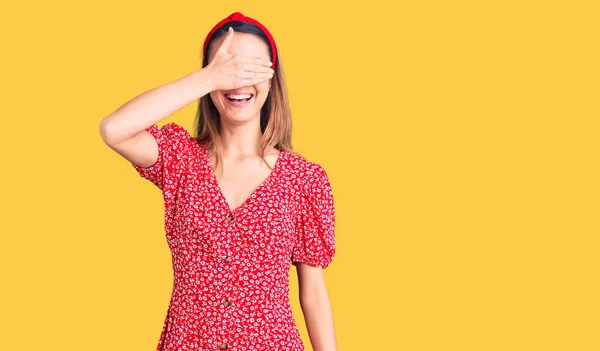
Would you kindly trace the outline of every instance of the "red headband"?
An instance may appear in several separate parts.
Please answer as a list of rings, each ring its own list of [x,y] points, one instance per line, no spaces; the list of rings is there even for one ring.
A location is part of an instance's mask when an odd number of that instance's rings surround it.
[[[226,18],[222,20],[214,26],[208,34],[205,40],[203,47],[203,65],[206,65],[207,59],[207,49],[208,43],[215,32],[218,29],[224,25],[229,22],[236,21],[242,21],[250,23],[255,25],[261,29],[264,32],[268,39],[272,48],[272,63],[271,68],[273,68],[276,62],[276,52],[277,52],[274,39],[266,27],[259,22],[249,17],[245,16],[239,12],[234,12]]]

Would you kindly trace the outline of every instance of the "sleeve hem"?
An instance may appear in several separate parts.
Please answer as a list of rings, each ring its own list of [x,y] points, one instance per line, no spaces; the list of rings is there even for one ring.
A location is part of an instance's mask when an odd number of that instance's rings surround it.
[[[297,266],[297,263],[304,263],[312,266],[319,267],[320,267],[324,269],[328,267],[332,263],[333,259],[333,255],[327,258],[323,259],[312,259],[307,257],[303,257],[293,258],[291,262],[292,265]]]
[[[162,190],[162,179],[163,177],[161,173],[163,170],[164,152],[166,149],[165,140],[163,132],[155,123],[145,129],[155,138],[158,146],[158,156],[156,161],[153,165],[146,167],[142,167],[135,164],[132,161],[131,164],[134,167],[141,177],[149,180]]]

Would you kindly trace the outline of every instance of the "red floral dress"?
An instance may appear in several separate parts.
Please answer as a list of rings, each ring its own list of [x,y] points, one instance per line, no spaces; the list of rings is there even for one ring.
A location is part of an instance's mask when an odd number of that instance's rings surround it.
[[[184,128],[172,122],[159,128],[155,124],[147,128],[157,141],[159,148],[158,161],[146,169],[132,164],[141,176],[149,180],[163,192],[166,237],[172,256],[174,282],[170,302],[156,351],[228,350],[233,351],[304,351],[304,346],[295,323],[289,300],[289,267],[300,261],[325,268],[330,264],[336,251],[334,233],[334,204],[328,176],[322,166],[307,160],[298,154],[282,151],[271,173],[243,204],[232,210],[227,203],[214,174],[207,149],[196,142]]]

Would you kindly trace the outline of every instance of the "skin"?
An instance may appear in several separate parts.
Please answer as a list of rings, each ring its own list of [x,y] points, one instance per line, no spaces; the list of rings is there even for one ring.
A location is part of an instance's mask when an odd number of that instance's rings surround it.
[[[154,137],[145,129],[149,126],[160,122],[180,109],[209,93],[220,114],[224,147],[220,165],[225,165],[225,173],[221,168],[214,171],[224,196],[232,209],[237,208],[271,172],[256,152],[260,138],[260,110],[266,99],[271,83],[272,72],[270,68],[268,47],[262,40],[250,34],[232,32],[218,39],[212,47],[219,48],[209,54],[209,65],[174,81],[142,93],[124,104],[100,121],[99,132],[106,145],[130,162],[142,167],[149,167],[155,164],[158,158],[158,145]],[[303,263],[296,263],[299,282],[299,297],[311,343],[314,351],[337,351],[332,312],[321,267],[316,267]],[[227,103],[224,93],[236,90],[255,94],[253,104],[242,108],[236,108]],[[272,149],[265,158],[272,168],[279,154],[278,150]],[[211,154],[211,160],[214,165],[216,161]]]

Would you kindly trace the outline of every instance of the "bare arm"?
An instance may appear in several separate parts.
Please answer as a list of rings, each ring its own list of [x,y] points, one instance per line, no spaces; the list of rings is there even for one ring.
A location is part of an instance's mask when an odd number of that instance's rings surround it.
[[[304,316],[311,343],[314,351],[337,351],[336,340],[332,310],[323,275],[322,268],[313,266],[303,263],[296,263],[299,282],[300,303]]]
[[[192,102],[215,90],[226,90],[260,83],[272,78],[274,70],[270,68],[271,62],[257,57],[237,55],[232,55],[227,52],[234,37],[234,30],[229,27],[229,32],[218,48],[210,64],[177,80],[146,92],[129,101],[101,121],[100,126],[100,133],[103,140],[107,145],[129,161],[141,167],[150,167],[157,162],[159,153],[157,140],[145,129],[166,118],[173,113]]]
[[[151,167],[158,159],[158,146],[154,137],[144,129],[166,118],[183,107],[209,93],[213,89],[208,82],[205,69],[199,69],[177,80],[143,93],[130,100],[108,116],[102,119],[99,128],[101,136],[104,142],[123,157],[141,167]]]

